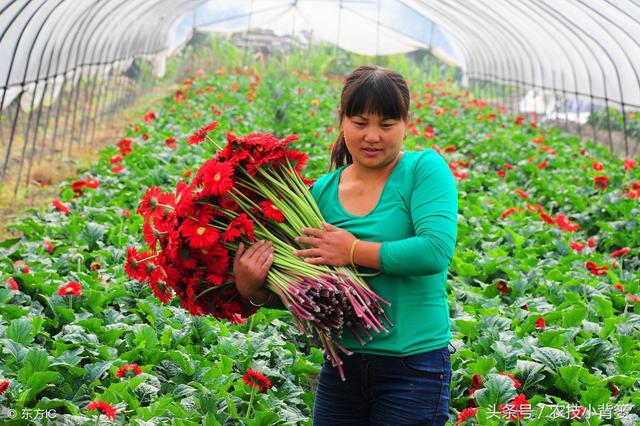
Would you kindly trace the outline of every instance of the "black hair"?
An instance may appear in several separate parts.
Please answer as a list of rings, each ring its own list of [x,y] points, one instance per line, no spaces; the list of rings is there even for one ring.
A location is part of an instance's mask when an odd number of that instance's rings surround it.
[[[375,65],[363,65],[354,70],[347,78],[343,87],[340,100],[339,123],[345,118],[365,113],[378,115],[384,118],[409,121],[410,93],[407,83],[402,75],[395,71]],[[352,163],[352,158],[346,146],[343,133],[341,131],[332,147],[330,170]]]

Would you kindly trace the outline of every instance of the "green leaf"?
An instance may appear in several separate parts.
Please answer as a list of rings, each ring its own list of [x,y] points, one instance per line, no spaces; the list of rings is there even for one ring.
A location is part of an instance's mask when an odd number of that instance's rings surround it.
[[[34,328],[29,319],[25,318],[20,318],[18,319],[12,320],[9,326],[6,331],[6,336],[13,341],[21,344],[26,346],[33,342],[34,338],[33,331],[34,333]]]
[[[145,323],[135,335],[134,342],[137,344],[138,348],[145,349],[151,351],[155,350],[158,345],[158,339],[156,331],[150,326]]]
[[[532,359],[540,362],[553,372],[558,372],[559,367],[571,365],[572,361],[571,358],[563,351],[555,348],[543,347],[538,348],[534,348],[534,352],[531,356]]]
[[[488,380],[483,384],[484,388],[478,390],[474,393],[477,403],[481,406],[497,406],[500,404],[506,403],[514,399],[517,394],[513,381],[508,377],[495,374],[488,374]]]

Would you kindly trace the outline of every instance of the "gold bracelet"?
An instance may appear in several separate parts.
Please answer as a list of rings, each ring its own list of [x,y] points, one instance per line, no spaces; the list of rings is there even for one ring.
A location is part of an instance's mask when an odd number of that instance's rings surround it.
[[[251,305],[252,305],[256,307],[260,307],[268,303],[271,298],[271,297],[273,293],[270,293],[267,297],[265,301],[261,304],[257,304],[253,302],[250,298],[247,299]]]
[[[354,257],[355,249],[357,245],[360,241],[361,240],[357,239],[352,243],[349,256],[351,266],[355,268],[356,266],[354,263]]]

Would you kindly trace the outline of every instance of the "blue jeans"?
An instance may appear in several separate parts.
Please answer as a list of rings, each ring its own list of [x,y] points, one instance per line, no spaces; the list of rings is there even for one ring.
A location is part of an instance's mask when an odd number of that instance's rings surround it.
[[[314,404],[313,426],[410,426],[445,425],[448,418],[450,395],[451,365],[449,347],[404,357],[395,357],[357,353],[351,356],[342,355],[346,382],[341,380],[337,369],[327,360],[322,367]]]

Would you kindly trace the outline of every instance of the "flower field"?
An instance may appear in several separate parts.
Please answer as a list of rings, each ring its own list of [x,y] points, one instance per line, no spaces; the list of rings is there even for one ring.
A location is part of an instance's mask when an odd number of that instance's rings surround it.
[[[300,333],[287,311],[262,309],[247,319],[222,320],[190,314],[175,297],[162,303],[149,286],[125,274],[127,249],[144,247],[143,218],[135,212],[147,188],[155,186],[171,192],[217,152],[212,143],[192,144],[195,131],[210,125],[209,139],[223,143],[229,131],[239,136],[266,131],[280,138],[297,134],[290,147],[309,154],[303,176],[317,179],[328,167],[330,145],[337,135],[336,113],[342,77],[319,72],[302,72],[292,63],[241,68],[235,66],[185,75],[177,88],[143,117],[136,118],[88,171],[62,186],[59,197],[44,211],[32,211],[19,218],[12,228],[21,236],[0,242],[0,355],[0,419],[6,424],[85,424],[106,423],[142,425],[311,425],[314,380],[324,357],[319,345]],[[459,196],[458,241],[448,280],[449,302],[456,353],[452,355],[451,424],[503,425],[636,424],[640,423],[640,168],[634,158],[615,158],[607,150],[538,123],[535,116],[509,116],[503,108],[493,109],[449,80],[429,81],[416,69],[400,61],[395,68],[411,81],[413,117],[406,150],[435,149],[446,159],[457,181]]]

